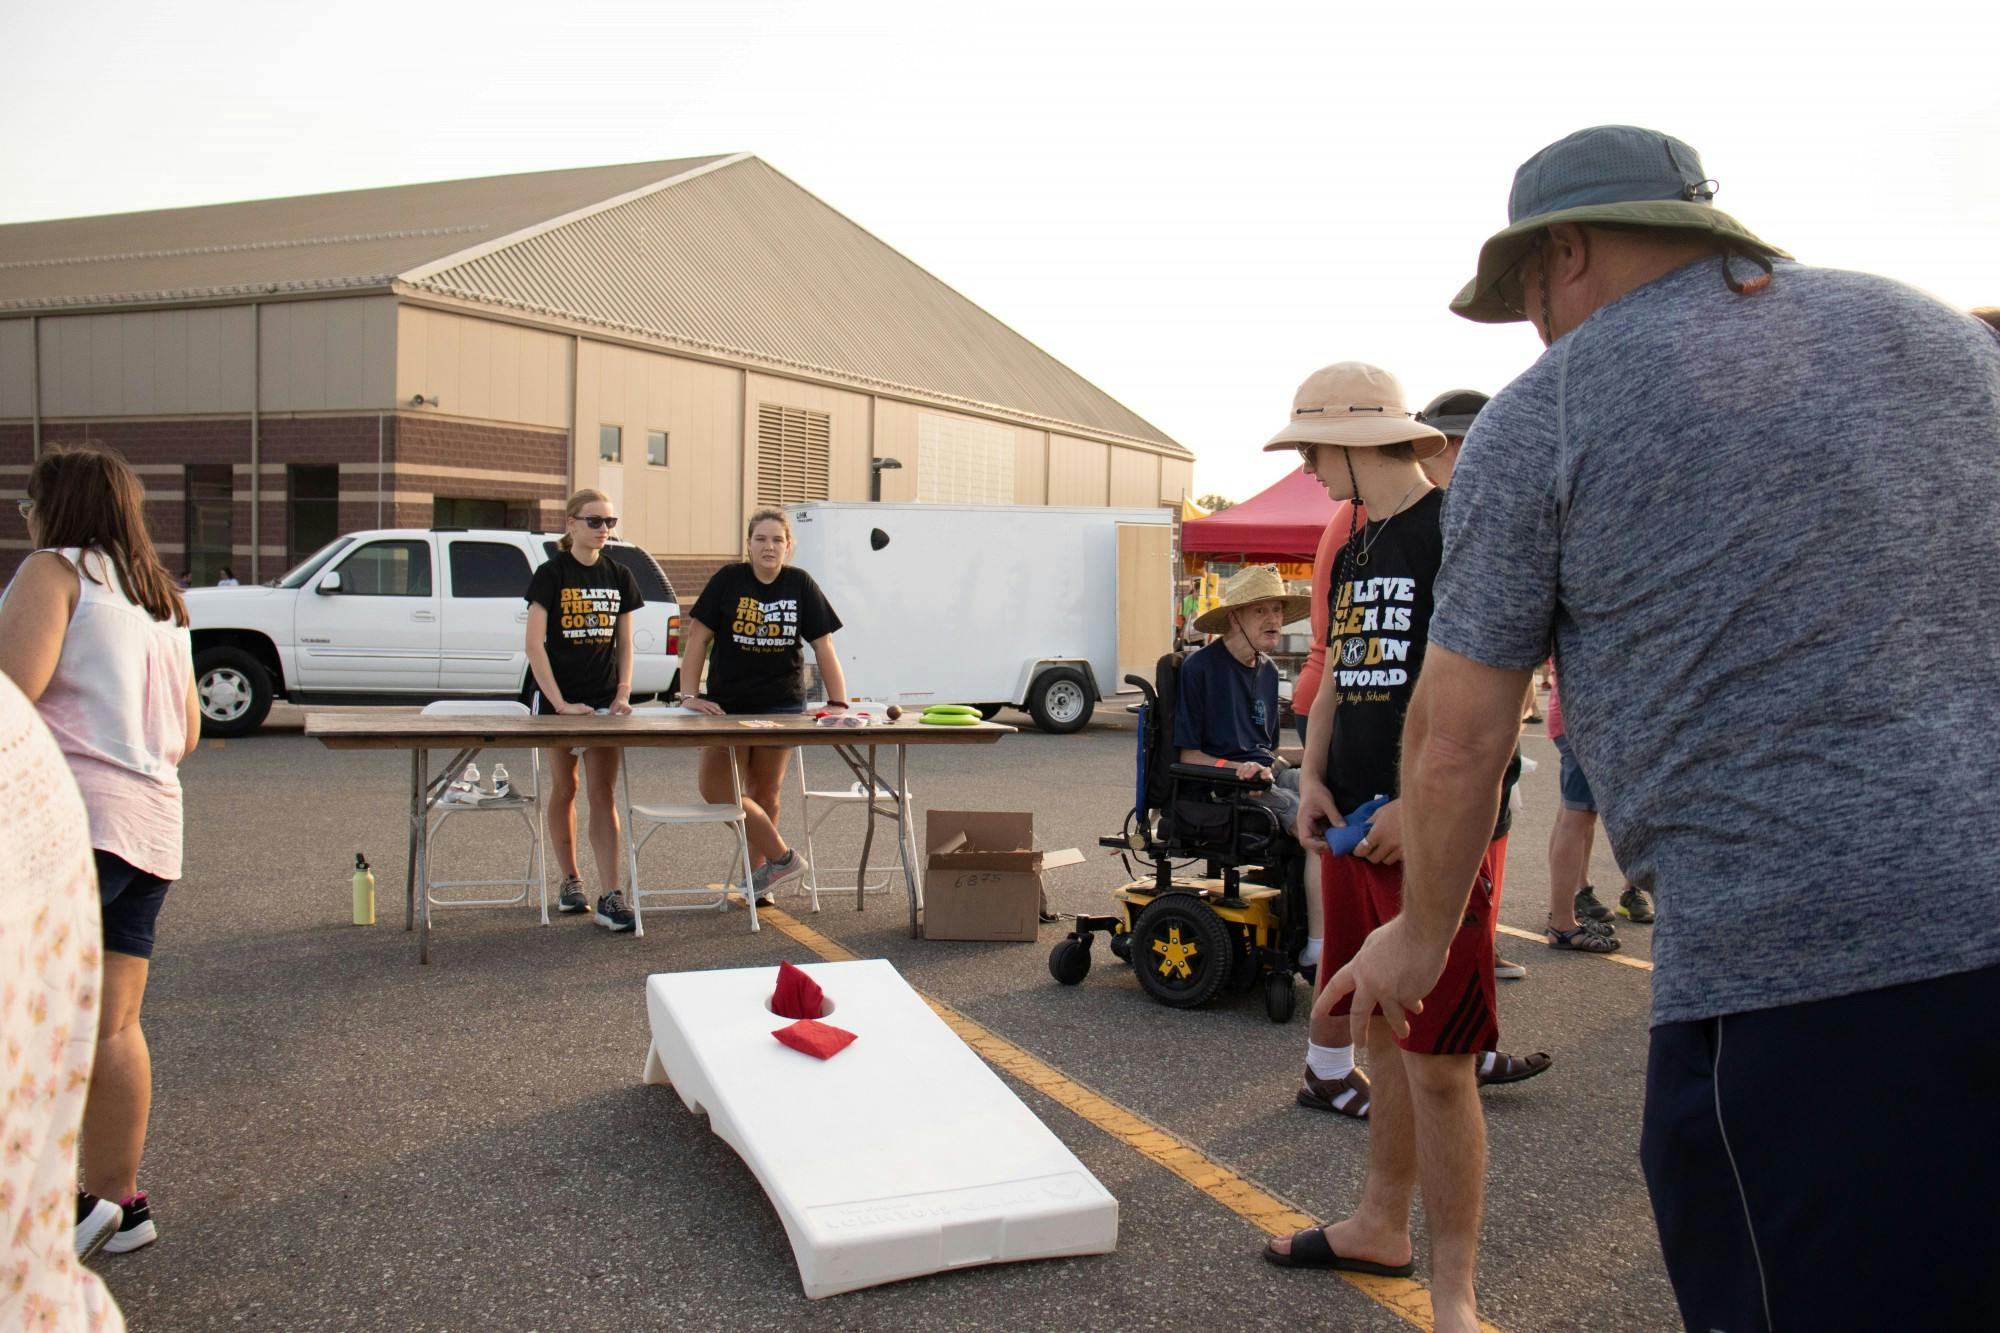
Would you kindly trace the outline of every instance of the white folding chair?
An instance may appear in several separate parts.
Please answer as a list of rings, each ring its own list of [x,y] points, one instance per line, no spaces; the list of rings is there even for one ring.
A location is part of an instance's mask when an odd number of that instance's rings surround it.
[[[814,834],[826,820],[842,810],[865,804],[864,818],[871,821],[879,816],[895,820],[900,812],[895,791],[876,782],[870,792],[860,776],[846,789],[811,789],[806,775],[805,756],[809,747],[800,745],[795,752],[804,828],[804,853],[809,867],[796,890],[808,898],[812,912],[820,911],[819,892],[854,892],[858,910],[866,895],[887,893],[893,880],[903,874],[900,853],[887,859],[880,878],[866,883],[859,882],[860,867],[830,868],[824,872],[828,878],[824,882],[813,844]],[[815,815],[814,804],[824,807]],[[830,882],[837,876],[846,883]]]
[[[525,794],[516,786],[513,795],[503,799],[488,799],[475,804],[434,803],[427,814],[420,870],[420,895],[427,923],[432,907],[516,906],[528,902],[530,889],[539,888],[541,925],[549,925],[546,867],[539,810],[540,782],[538,751],[528,748],[530,784]],[[430,878],[430,845],[449,819],[458,815],[507,814],[524,820],[532,847],[526,874],[518,879],[478,880],[441,880]],[[531,710],[519,701],[452,701],[428,703],[421,711],[424,716],[528,716]],[[520,892],[505,898],[437,897],[432,890],[459,888],[495,888],[512,886]],[[460,775],[458,765],[466,761],[469,751],[454,759],[452,769],[440,778],[445,790]]]
[[[644,935],[642,900],[647,897],[691,900],[666,903],[660,910],[726,910],[739,868],[743,877],[740,890],[749,909],[751,930],[760,930],[751,879],[750,859],[741,800],[741,780],[735,764],[734,747],[728,745],[735,803],[639,804],[633,798],[626,747],[619,747],[623,782],[625,835],[628,877],[628,900],[634,914],[634,935]],[[662,827],[705,824],[733,826],[736,848],[725,884],[683,887],[641,888],[637,860],[646,841]],[[634,715],[693,716],[692,710],[653,704],[634,707]]]

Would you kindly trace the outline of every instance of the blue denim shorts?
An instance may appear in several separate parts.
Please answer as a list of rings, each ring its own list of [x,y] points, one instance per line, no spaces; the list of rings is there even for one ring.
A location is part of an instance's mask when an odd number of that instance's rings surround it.
[[[103,948],[108,951],[150,960],[154,949],[157,919],[171,882],[134,867],[110,851],[94,850],[98,876],[101,908]]]
[[[1592,790],[1568,743],[1566,736],[1558,736],[1553,740],[1560,756],[1559,783],[1562,804],[1568,809],[1595,813],[1597,808]]]

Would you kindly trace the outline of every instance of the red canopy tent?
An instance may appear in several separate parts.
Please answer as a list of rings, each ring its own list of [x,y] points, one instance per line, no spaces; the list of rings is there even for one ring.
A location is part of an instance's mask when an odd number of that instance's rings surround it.
[[[1311,562],[1325,527],[1346,505],[1336,506],[1319,482],[1294,467],[1277,483],[1249,499],[1213,515],[1182,524],[1182,548],[1185,553],[1239,558],[1245,562]]]

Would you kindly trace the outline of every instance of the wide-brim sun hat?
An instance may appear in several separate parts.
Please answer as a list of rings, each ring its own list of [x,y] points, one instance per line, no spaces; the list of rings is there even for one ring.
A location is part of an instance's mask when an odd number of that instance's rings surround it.
[[[1255,565],[1240,570],[1223,585],[1221,603],[1195,618],[1192,627],[1196,633],[1217,634],[1227,632],[1229,612],[1263,601],[1278,600],[1283,602],[1283,623],[1287,624],[1306,618],[1311,611],[1311,597],[1289,593],[1283,579],[1273,565]]]
[[[1526,319],[1502,301],[1498,287],[1545,228],[1561,223],[1606,223],[1705,231],[1739,252],[1771,258],[1792,258],[1713,205],[1716,182],[1707,177],[1697,152],[1686,143],[1658,131],[1615,124],[1580,130],[1540,150],[1517,170],[1508,202],[1509,225],[1482,244],[1475,275],[1451,302],[1452,312],[1475,322],[1508,323]]]
[[[1308,377],[1295,393],[1292,420],[1262,447],[1265,452],[1288,450],[1308,443],[1356,447],[1377,447],[1408,441],[1443,438],[1439,431],[1421,422],[1407,406],[1403,388],[1395,375],[1378,367],[1357,361],[1344,361],[1321,368]]]
[[[1418,413],[1418,419],[1438,430],[1448,437],[1462,438],[1467,435],[1474,420],[1490,399],[1488,394],[1475,390],[1457,388],[1438,395]]]

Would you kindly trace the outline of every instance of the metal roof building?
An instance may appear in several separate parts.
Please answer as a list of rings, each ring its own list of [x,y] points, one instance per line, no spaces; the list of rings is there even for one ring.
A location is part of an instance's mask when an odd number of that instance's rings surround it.
[[[264,578],[342,529],[439,523],[552,525],[568,489],[592,484],[618,498],[627,532],[686,580],[738,554],[743,516],[761,504],[823,498],[905,500],[1117,505],[1177,503],[1188,490],[1192,455],[1113,398],[759,159],[735,154],[0,227],[0,488],[16,493],[36,450],[53,441],[91,437],[121,449],[147,478],[155,531],[166,555],[205,582],[221,564]],[[0,574],[11,570],[27,544],[20,528],[0,528]]]

